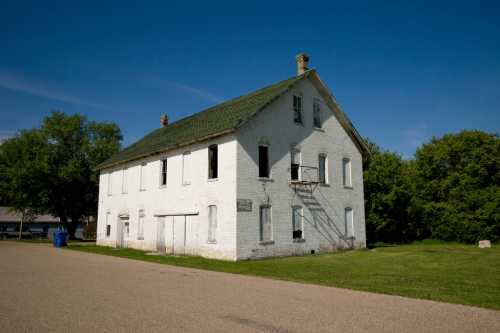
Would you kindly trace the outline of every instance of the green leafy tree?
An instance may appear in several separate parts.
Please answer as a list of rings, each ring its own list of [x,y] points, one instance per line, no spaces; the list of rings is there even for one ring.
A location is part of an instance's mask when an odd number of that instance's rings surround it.
[[[16,172],[14,167],[5,167],[23,164],[15,161],[17,157],[9,146],[5,143],[0,146],[2,162],[0,181],[2,189],[6,191],[6,201],[14,205],[16,196],[20,196],[19,202],[25,207],[32,207],[38,210],[59,217],[66,227],[72,239],[77,225],[84,217],[95,216],[97,208],[98,192],[98,176],[94,168],[119,150],[122,137],[120,130],[116,124],[91,122],[81,115],[68,115],[61,112],[54,112],[49,116],[45,118],[41,128],[22,133],[14,139],[27,156],[32,156],[30,167],[22,168],[23,172]],[[26,136],[31,135],[37,138],[36,145],[32,145]],[[31,200],[30,194],[34,192],[31,188],[36,189],[38,194],[35,200]],[[22,184],[14,188],[8,184]]]
[[[431,228],[432,237],[447,240],[453,240],[472,243],[482,239],[500,240],[500,140],[497,134],[491,134],[479,131],[463,131],[457,134],[448,134],[440,138],[435,138],[417,150],[416,154],[417,186],[419,190],[418,195],[423,205],[424,211],[423,222]]]

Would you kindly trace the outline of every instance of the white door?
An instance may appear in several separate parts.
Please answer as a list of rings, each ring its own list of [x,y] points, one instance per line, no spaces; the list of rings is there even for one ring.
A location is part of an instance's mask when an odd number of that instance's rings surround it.
[[[187,254],[186,253],[186,248],[185,250],[186,240],[186,216],[175,216],[174,219],[174,234],[174,240],[173,238],[174,246],[174,254],[181,255]]]
[[[123,247],[123,226],[122,219],[120,218],[117,219],[116,236],[116,247],[119,248]]]
[[[164,254],[166,253],[165,240],[165,218],[161,217],[158,218],[157,229],[157,252]]]

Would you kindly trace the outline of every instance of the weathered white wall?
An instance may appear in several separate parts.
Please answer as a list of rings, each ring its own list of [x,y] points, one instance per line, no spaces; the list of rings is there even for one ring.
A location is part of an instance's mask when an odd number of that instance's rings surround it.
[[[116,246],[118,219],[119,214],[129,214],[130,236],[126,241],[128,247],[147,250],[156,250],[158,216],[154,218],[154,214],[199,212],[199,216],[188,216],[186,223],[186,254],[197,255],[213,258],[235,260],[236,256],[236,200],[236,153],[237,145],[234,135],[226,135],[210,141],[167,152],[165,155],[158,155],[115,168],[102,171],[100,177],[97,240],[98,245]],[[178,237],[183,237],[184,217],[165,217],[165,231],[167,248],[171,247],[172,242],[183,242]],[[219,167],[217,180],[208,180],[208,145],[218,144]],[[216,243],[208,243],[208,205],[217,205],[217,224]],[[191,151],[191,185],[182,185],[182,154],[186,151]],[[161,157],[168,157],[167,186],[160,187]],[[144,233],[144,240],[137,240],[137,225],[140,209],[144,209],[145,214]],[[145,191],[139,190],[140,164],[146,162],[145,173]],[[122,170],[125,166],[127,170],[127,193],[122,193]],[[106,237],[106,212],[110,212],[111,228],[111,237]],[[112,195],[107,194],[107,177],[110,172],[112,179]],[[177,239],[172,239],[172,228],[175,228]],[[181,250],[178,245],[176,250]]]
[[[310,253],[311,250],[320,251],[327,251],[350,246],[343,238],[345,232],[344,209],[350,206],[354,211],[354,247],[365,247],[365,226],[362,169],[362,158],[361,154],[321,97],[308,78],[298,83],[293,91],[302,93],[304,127],[293,122],[293,94],[289,92],[273,103],[237,132],[238,147],[237,154],[237,198],[253,200],[253,208],[251,212],[237,212],[237,258],[241,259],[258,257]],[[291,147],[299,148],[302,156],[302,165],[318,167],[318,154],[326,153],[328,157],[328,186],[318,186],[311,194],[304,192],[296,193],[289,184],[290,178]],[[259,243],[259,206],[269,202],[272,206],[272,223],[274,243],[265,245]],[[258,180],[258,146],[260,142],[268,143],[271,169],[271,181]],[[304,215],[304,234],[305,242],[294,244],[292,236],[292,205],[299,205],[303,207]],[[352,188],[344,188],[342,181],[342,161],[345,157],[350,158],[352,167]],[[319,130],[313,127],[313,98],[320,99],[323,119],[323,128]]]

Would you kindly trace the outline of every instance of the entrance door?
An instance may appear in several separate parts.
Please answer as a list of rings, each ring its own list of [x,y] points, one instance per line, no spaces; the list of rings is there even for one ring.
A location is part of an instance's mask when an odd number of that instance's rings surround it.
[[[157,231],[157,251],[162,254],[166,254],[165,237],[165,218],[161,217],[158,218]]]
[[[120,248],[125,247],[127,246],[126,241],[128,239],[129,229],[129,218],[127,217],[119,217],[117,223],[116,243],[116,247]]]
[[[186,216],[175,216],[174,219],[173,231],[174,237],[173,236],[174,247],[174,254],[179,255],[185,255],[186,253],[185,244],[186,246]]]

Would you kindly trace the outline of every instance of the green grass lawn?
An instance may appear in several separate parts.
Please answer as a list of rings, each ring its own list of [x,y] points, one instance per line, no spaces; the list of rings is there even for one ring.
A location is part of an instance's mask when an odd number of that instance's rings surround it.
[[[418,243],[410,245],[379,247],[372,250],[360,250],[318,255],[235,262],[229,262],[193,257],[151,256],[142,251],[130,249],[116,249],[91,245],[69,245],[69,249],[165,264],[232,273],[257,276],[373,292],[485,307],[500,310],[500,246],[495,246],[490,249],[480,249],[474,246],[455,244]]]

